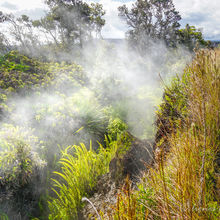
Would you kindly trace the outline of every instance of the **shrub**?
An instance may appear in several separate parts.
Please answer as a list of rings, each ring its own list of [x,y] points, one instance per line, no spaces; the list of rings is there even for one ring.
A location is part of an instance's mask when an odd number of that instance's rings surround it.
[[[5,90],[9,92],[17,92],[26,94],[32,91],[38,91],[44,89],[48,90],[59,91],[66,94],[69,90],[73,91],[75,87],[77,88],[81,86],[81,85],[85,85],[88,80],[84,72],[80,66],[73,63],[72,64],[60,63],[53,63],[41,62],[36,59],[32,59],[16,51],[12,51],[7,54],[0,57],[0,87]]]
[[[110,118],[109,121],[108,128],[107,126],[108,135],[110,136],[111,140],[116,140],[118,136],[119,135],[121,134],[128,129],[128,126],[119,118],[114,118],[116,119]]]
[[[27,182],[32,173],[35,168],[40,168],[46,165],[43,159],[42,161],[36,151],[40,146],[37,138],[31,134],[31,131],[28,131],[23,128],[18,127],[14,127],[13,125],[8,124],[4,124],[0,132],[0,145],[1,149],[0,156],[1,181],[1,183],[6,182],[10,182],[16,185],[16,184],[21,185]]]
[[[36,137],[32,135],[32,131],[21,127],[15,127],[9,124],[2,124],[0,132],[0,199],[0,204],[2,211],[6,213],[12,219],[19,214],[21,218],[26,219],[29,214],[33,211],[33,207],[37,208],[38,198],[41,193],[41,189],[36,189],[39,183],[41,185],[41,174],[42,168],[46,165],[45,161],[41,160],[37,152],[40,147],[40,143]]]

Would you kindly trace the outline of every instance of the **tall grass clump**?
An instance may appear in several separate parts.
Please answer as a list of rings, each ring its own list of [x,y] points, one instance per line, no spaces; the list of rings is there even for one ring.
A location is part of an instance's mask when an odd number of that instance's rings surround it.
[[[118,204],[126,203],[126,201],[136,201],[135,206],[136,211],[142,209],[142,213],[137,215],[130,214],[132,210],[127,210],[115,208],[116,216],[122,216],[115,219],[220,219],[220,211],[219,204],[220,200],[219,191],[219,164],[216,162],[219,160],[220,130],[219,112],[220,108],[220,62],[219,51],[213,51],[203,50],[197,52],[193,62],[185,69],[180,88],[180,93],[184,94],[183,98],[176,96],[169,99],[170,105],[167,104],[167,98],[162,105],[158,113],[162,123],[157,128],[162,130],[155,151],[155,166],[148,171],[142,180],[138,191],[130,191],[129,194],[123,193],[118,198]],[[169,109],[172,106],[177,107],[173,110],[178,110],[179,116]],[[175,94],[171,89],[170,94]],[[184,99],[184,106],[182,104]],[[182,106],[182,108],[176,108]]]
[[[169,153],[165,161],[164,159],[165,151],[161,150],[158,157],[158,169],[151,169],[147,177],[146,187],[152,187],[155,192],[154,198],[157,202],[157,207],[155,210],[161,218],[169,219],[173,218],[184,219],[217,219],[220,215],[217,198],[215,196],[215,184],[216,180],[215,165],[215,160],[219,146],[219,136],[220,84],[220,75],[219,62],[215,52],[211,52],[203,50],[198,52],[192,64],[185,69],[184,77],[187,77],[187,84],[183,89],[187,98],[187,115],[184,120],[180,120],[180,124],[175,129],[171,127],[173,130],[170,134],[166,134],[161,138],[167,140],[166,145],[169,145]]]
[[[87,196],[92,193],[92,191],[96,184],[98,177],[105,173],[107,173],[109,168],[109,164],[114,155],[115,152],[108,149],[104,149],[101,144],[98,152],[93,151],[91,144],[88,151],[84,144],[79,145],[81,146],[71,146],[66,148],[62,153],[62,157],[59,162],[61,166],[61,172],[54,172],[56,178],[52,178],[53,184],[53,190],[55,194],[53,198],[49,202],[49,206],[50,212],[49,219],[53,220],[58,219],[66,220],[73,219],[77,219],[77,210],[81,207],[82,203],[81,204],[82,197]]]

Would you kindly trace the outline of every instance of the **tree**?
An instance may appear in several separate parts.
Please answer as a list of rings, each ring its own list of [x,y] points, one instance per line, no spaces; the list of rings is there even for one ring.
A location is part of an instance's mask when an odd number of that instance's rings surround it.
[[[180,29],[178,35],[178,40],[179,44],[181,44],[187,47],[188,49],[192,51],[195,47],[205,47],[209,46],[209,43],[203,39],[202,33],[200,29],[196,29],[195,26],[191,26],[188,24],[187,24],[184,29]]]
[[[56,47],[60,47],[59,46],[61,42],[60,38],[61,30],[57,27],[56,22],[53,17],[52,13],[48,12],[47,15],[39,20],[36,20],[32,21],[32,23],[33,27],[37,28],[43,35],[46,41],[47,45],[52,44],[50,43],[55,44]]]
[[[37,51],[40,45],[39,36],[34,32],[34,28],[33,28],[31,19],[26,15],[22,15],[18,18],[16,17],[12,14],[6,14],[0,11],[0,23],[7,23],[7,29],[4,29],[4,26],[1,27],[0,38],[0,48],[1,52],[8,52],[11,48],[16,49],[21,51],[25,53],[26,54],[32,54]]]
[[[12,48],[8,40],[4,34],[0,32],[0,55],[3,54],[7,53]]]
[[[97,37],[100,33],[101,29],[105,23],[103,16],[105,13],[101,5],[97,3],[95,4],[93,3],[89,5],[81,0],[46,0],[45,3],[49,5],[50,11],[45,20],[41,20],[41,27],[47,28],[44,22],[47,21],[46,24],[50,23],[51,24],[50,28],[53,27],[53,30],[57,30],[59,34],[59,39],[66,49],[69,48],[71,49],[72,46],[78,43],[82,48],[84,41],[85,41],[91,38],[93,33],[95,32]]]
[[[35,33],[33,28],[31,19],[27,16],[25,15],[21,15],[21,16],[17,18],[13,15],[11,14],[9,15],[8,16],[7,21],[10,25],[8,29],[9,29],[10,36],[15,40],[14,45],[16,45],[17,49],[25,53],[26,54],[31,54],[36,53],[36,52],[40,46],[39,36]]]
[[[0,31],[0,54],[8,52],[10,50],[11,46],[5,34],[4,33]],[[3,13],[4,12],[0,11],[0,24],[6,22],[8,19],[8,15]]]
[[[101,30],[105,23],[103,17],[105,13],[101,4],[95,3],[88,4],[80,0],[45,0],[45,2],[49,7],[49,11],[42,19],[32,21],[28,16],[24,15],[18,18],[11,14],[7,15],[0,12],[0,23],[7,22],[9,25],[7,29],[10,34],[10,41],[14,40],[13,45],[16,45],[17,49],[30,55],[43,55],[47,54],[47,57],[59,58],[61,52],[72,52],[76,45],[82,48],[84,43],[88,41],[93,37],[101,37]],[[0,36],[0,47],[4,40],[2,33]]]
[[[8,14],[4,14],[1,10],[0,12],[0,23],[2,23],[8,20],[9,16]]]
[[[177,33],[180,26],[179,21],[181,18],[178,12],[176,11],[172,0],[137,0],[137,2],[132,5],[131,11],[124,5],[119,8],[119,16],[123,19],[125,19],[130,29],[127,33],[129,42],[134,46],[137,46],[138,50],[143,52],[147,50],[150,46],[152,42],[156,42],[158,40],[163,40],[167,46],[176,46]]]

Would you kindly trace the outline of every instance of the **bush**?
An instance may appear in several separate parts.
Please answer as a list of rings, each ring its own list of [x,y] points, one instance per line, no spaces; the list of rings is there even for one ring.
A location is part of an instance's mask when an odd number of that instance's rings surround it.
[[[3,124],[0,133],[0,200],[0,204],[2,211],[6,213],[12,219],[20,213],[20,215],[24,220],[31,213],[34,207],[36,208],[41,191],[40,189],[36,190],[36,186],[40,183],[41,185],[41,178],[40,174],[42,170],[42,168],[46,165],[46,161],[41,160],[37,152],[40,147],[40,143],[36,137],[32,135],[32,131],[26,129],[21,127],[15,127],[9,124]]]
[[[9,92],[25,93],[26,94],[32,91],[37,91],[45,89],[49,89],[55,91],[59,91],[63,93],[67,92],[70,90],[72,91],[74,87],[79,87],[86,84],[88,80],[85,74],[80,66],[73,63],[72,64],[60,63],[62,64],[50,62],[52,63],[41,62],[36,59],[32,59],[16,51],[12,51],[7,54],[0,57],[0,87],[5,90]]]
[[[112,140],[116,140],[118,136],[119,135],[121,134],[128,129],[128,126],[119,118],[114,118],[116,119],[111,118],[110,117],[108,126],[107,128],[108,134],[111,139]]]
[[[27,182],[35,168],[41,168],[45,166],[45,161],[41,160],[37,152],[40,146],[37,138],[31,134],[31,131],[27,131],[23,128],[18,127],[14,127],[13,125],[8,124],[4,124],[0,132],[0,144],[1,148],[0,157],[1,178],[1,183],[6,182],[10,182],[16,185],[21,185]]]

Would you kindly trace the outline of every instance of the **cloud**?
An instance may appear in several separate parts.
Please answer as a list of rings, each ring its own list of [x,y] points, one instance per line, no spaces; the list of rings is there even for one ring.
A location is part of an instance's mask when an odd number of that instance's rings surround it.
[[[118,1],[106,0],[102,0],[98,2],[104,5],[103,6],[103,7],[106,12],[105,16],[106,24],[103,29],[102,32],[103,37],[106,38],[124,38],[125,33],[127,28],[125,22],[121,20],[118,16],[118,7],[122,5],[122,3]]]
[[[45,15],[46,13],[45,14],[46,9],[40,8],[36,8],[34,9],[29,9],[16,11],[15,15],[17,16],[26,15],[30,17],[30,18],[34,20],[39,19]]]
[[[32,1],[28,0],[8,0],[1,4],[0,5],[0,11],[2,11],[5,13],[12,13],[18,16],[22,14],[26,14],[32,18],[33,19],[39,18],[43,16],[44,15],[44,11],[47,10],[47,6],[44,4],[44,0],[36,0]]]
[[[220,40],[220,7],[219,0],[214,0],[210,1],[206,0],[174,0],[174,5],[175,3],[176,8],[180,13],[182,17],[181,25],[182,24],[184,25],[188,23],[197,27],[203,29],[203,32],[206,39],[215,40]]]
[[[118,7],[123,5],[125,4],[128,8],[132,8],[131,7],[134,2],[135,1],[129,0],[105,0],[100,0],[99,3],[103,4],[103,6],[106,11],[105,20],[106,20],[106,24],[103,29],[102,33],[103,37],[110,38],[123,38],[125,37],[125,33],[128,29],[128,27],[125,21],[120,18],[119,19],[118,12],[119,14]]]
[[[10,10],[16,10],[19,8],[17,6],[9,2],[5,2],[1,4],[2,7]]]

